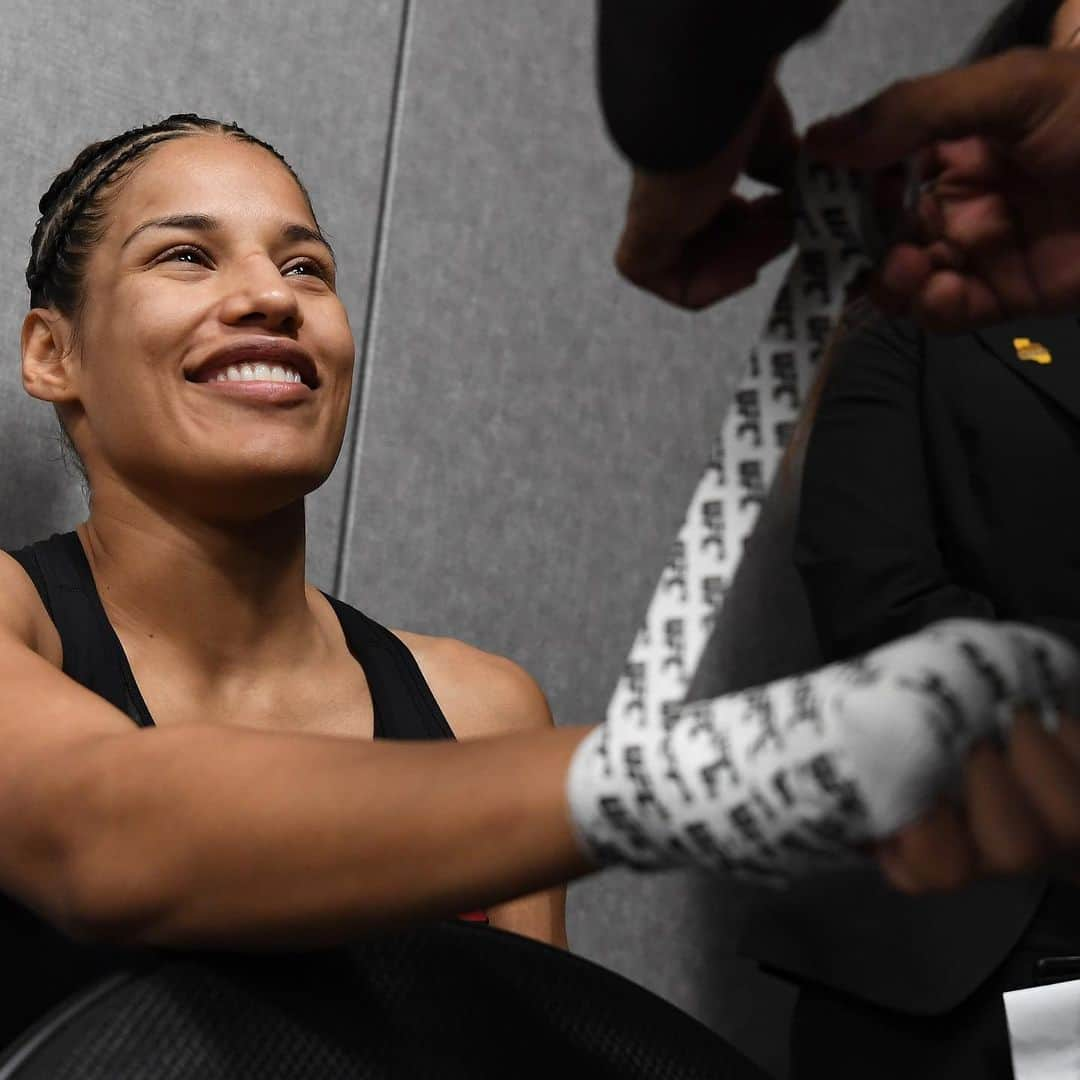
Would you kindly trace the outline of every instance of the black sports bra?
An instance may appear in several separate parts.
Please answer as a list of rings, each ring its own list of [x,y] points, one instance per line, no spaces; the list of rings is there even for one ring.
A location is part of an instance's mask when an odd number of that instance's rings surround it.
[[[124,711],[138,726],[147,727],[154,723],[133,675],[124,650],[104,610],[78,535],[72,530],[9,552],[24,567],[37,589],[59,633],[63,647],[63,672]],[[409,649],[394,634],[353,607],[324,593],[339,619],[350,651],[361,665],[368,681],[374,708],[374,734],[376,738],[402,739],[453,739],[453,733]]]
[[[63,672],[124,711],[138,726],[154,725],[121,644],[104,611],[78,534],[69,531],[9,552],[26,569],[57,629],[63,645]],[[121,967],[139,963],[146,954],[75,943],[25,907],[0,892],[0,961],[10,991],[0,1012],[0,1049],[69,995]],[[365,671],[374,707],[375,738],[404,739],[454,739],[451,729],[408,648],[394,634],[349,605],[327,596],[342,626],[349,649]],[[473,917],[486,921],[483,913],[477,913]]]

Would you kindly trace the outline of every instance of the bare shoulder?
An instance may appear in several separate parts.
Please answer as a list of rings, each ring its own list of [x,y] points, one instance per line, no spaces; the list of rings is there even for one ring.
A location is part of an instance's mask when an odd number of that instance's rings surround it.
[[[20,563],[6,552],[0,550],[0,630],[20,641],[59,667],[62,663],[62,647],[59,636],[33,583]]]
[[[506,658],[480,649],[453,638],[430,636],[394,629],[393,633],[409,648],[455,734],[462,738],[501,734],[553,726],[551,711],[545,696],[536,680],[518,664]]]

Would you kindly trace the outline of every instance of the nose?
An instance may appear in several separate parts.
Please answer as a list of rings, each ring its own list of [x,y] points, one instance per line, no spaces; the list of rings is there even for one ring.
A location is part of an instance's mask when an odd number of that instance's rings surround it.
[[[264,255],[252,255],[237,263],[228,280],[228,291],[223,303],[221,313],[222,320],[231,325],[255,325],[288,332],[296,332],[303,323],[303,314],[295,292],[272,259]]]

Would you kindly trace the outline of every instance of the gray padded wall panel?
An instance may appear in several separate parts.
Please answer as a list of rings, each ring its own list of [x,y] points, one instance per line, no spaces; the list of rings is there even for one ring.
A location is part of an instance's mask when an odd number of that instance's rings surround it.
[[[746,356],[784,273],[783,260],[770,267],[755,290],[704,315],[679,314],[617,282],[610,266],[627,180],[602,131],[593,86],[591,5],[572,0],[509,7],[498,0],[415,0],[412,7],[391,199],[346,554],[344,596],[384,622],[422,631],[450,634],[512,657],[538,676],[563,724],[599,720]],[[684,875],[648,878],[610,872],[571,889],[570,932],[574,948],[650,987],[702,1018],[781,1077],[791,991],[732,955],[749,894]],[[847,4],[827,36],[800,48],[784,65],[783,78],[800,121],[838,109],[889,79],[950,62],[993,5],[989,0],[952,0],[944,10],[932,0],[861,0]],[[764,650],[745,670],[775,670],[802,661],[805,641],[768,648],[775,611],[755,609],[758,596],[779,607],[798,603],[789,581],[774,588],[760,564],[732,593],[753,618],[752,637]],[[764,562],[783,552],[786,507],[772,506]],[[709,657],[738,668],[747,658],[719,639]],[[738,673],[715,671],[702,674],[729,686]]]
[[[206,0],[179,5],[157,0],[94,0],[76,5],[38,0],[3,0],[4,39],[0,49],[0,121],[8,150],[0,180],[0,243],[5,271],[0,280],[0,324],[6,344],[0,374],[0,493],[6,511],[0,517],[0,544],[10,546],[70,527],[86,515],[79,488],[57,463],[53,409],[24,395],[18,376],[19,326],[27,305],[23,271],[40,193],[85,143],[174,112],[197,112],[234,120],[277,147],[300,173],[310,191],[324,229],[331,235],[341,262],[341,290],[359,340],[363,324],[401,18],[401,0],[346,0],[300,5],[279,0],[237,0],[226,5]],[[325,588],[332,583],[337,552],[345,462],[309,501],[309,577]]]

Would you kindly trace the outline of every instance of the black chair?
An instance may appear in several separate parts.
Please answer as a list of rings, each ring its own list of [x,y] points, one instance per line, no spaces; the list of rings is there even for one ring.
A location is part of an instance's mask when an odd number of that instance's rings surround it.
[[[211,954],[171,954],[106,980],[70,999],[0,1055],[0,1080],[389,1080],[544,1077],[550,1080],[597,1078],[629,1080],[763,1080],[764,1074],[707,1028],[648,991],[595,964],[513,934],[454,921],[387,936],[348,949],[259,957]]]

